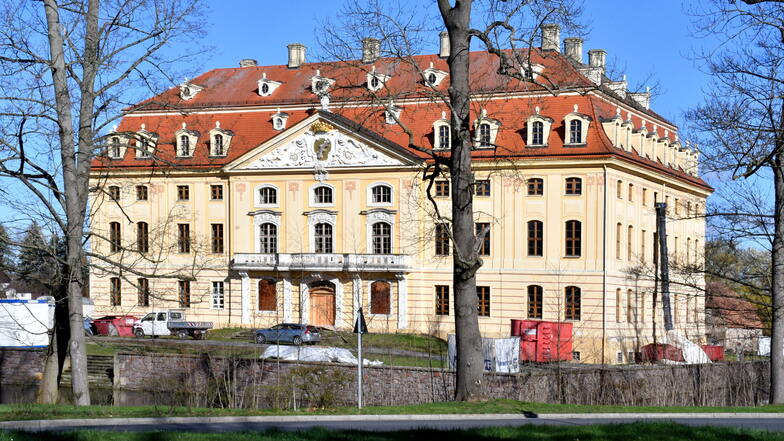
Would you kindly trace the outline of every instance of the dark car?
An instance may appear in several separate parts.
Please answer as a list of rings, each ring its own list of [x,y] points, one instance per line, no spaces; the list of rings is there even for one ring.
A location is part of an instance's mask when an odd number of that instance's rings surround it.
[[[270,342],[289,343],[296,345],[300,345],[304,343],[309,344],[314,344],[320,341],[320,335],[317,328],[309,325],[301,324],[282,323],[267,329],[260,329],[256,331],[255,338],[256,343],[263,344]]]

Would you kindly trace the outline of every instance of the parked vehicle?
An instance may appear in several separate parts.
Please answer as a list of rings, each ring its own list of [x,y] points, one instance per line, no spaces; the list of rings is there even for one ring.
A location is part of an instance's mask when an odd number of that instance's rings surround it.
[[[133,325],[138,319],[138,317],[129,315],[110,315],[108,316],[104,316],[94,320],[95,334],[98,335],[128,337],[133,336]]]
[[[303,324],[282,323],[266,329],[260,329],[256,331],[255,340],[257,344],[264,344],[269,342],[290,343],[298,346],[302,344],[314,344],[320,341],[320,335],[318,329],[314,326]]]
[[[191,337],[195,339],[203,339],[209,329],[213,328],[213,323],[209,322],[192,322],[186,321],[185,312],[181,310],[170,310],[168,311],[157,311],[151,312],[144,316],[141,320],[137,320],[133,325],[133,333],[137,338],[142,338],[146,335],[153,337],[174,335],[181,339]]]

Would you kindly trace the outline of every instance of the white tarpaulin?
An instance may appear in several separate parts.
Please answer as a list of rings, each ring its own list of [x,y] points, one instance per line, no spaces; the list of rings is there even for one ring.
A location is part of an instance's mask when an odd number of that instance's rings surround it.
[[[482,350],[484,361],[484,370],[490,372],[497,372],[514,373],[519,372],[520,346],[520,341],[519,337],[512,337],[508,338],[482,338]],[[450,369],[456,369],[456,342],[454,334],[448,334],[448,357]]]
[[[0,347],[43,347],[48,346],[49,342],[48,330],[52,328],[54,319],[54,303],[50,304],[47,299],[26,300],[6,299],[0,299]]]
[[[331,347],[312,347],[300,346],[270,345],[260,356],[261,359],[277,359],[293,361],[326,362],[331,362],[357,365],[357,358],[347,349]],[[383,362],[376,360],[371,361],[364,358],[363,365],[369,366],[378,366],[383,364]]]
[[[700,346],[692,342],[675,331],[668,331],[663,342],[681,349],[685,364],[702,364],[711,363],[711,362],[708,356]]]
[[[758,340],[758,355],[763,356],[771,356],[771,338],[766,336],[761,336]]]

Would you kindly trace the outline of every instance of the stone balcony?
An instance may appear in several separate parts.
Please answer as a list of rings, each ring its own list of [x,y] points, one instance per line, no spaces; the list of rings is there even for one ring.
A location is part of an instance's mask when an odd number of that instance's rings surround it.
[[[366,272],[390,272],[397,273],[410,271],[408,255],[398,254],[341,254],[301,253],[292,254],[282,253],[275,254],[237,253],[233,257],[231,265],[232,270],[245,271],[320,271],[361,273]]]

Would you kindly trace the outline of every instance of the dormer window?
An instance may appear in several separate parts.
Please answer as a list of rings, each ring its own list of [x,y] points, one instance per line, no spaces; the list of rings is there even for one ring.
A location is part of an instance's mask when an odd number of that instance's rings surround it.
[[[553,120],[540,114],[540,107],[535,107],[535,114],[528,118],[527,125],[527,147],[543,147],[547,146]]]
[[[279,131],[285,129],[287,121],[289,115],[287,113],[278,111],[278,112],[272,115],[273,127],[274,129]]]
[[[544,145],[544,125],[542,121],[534,121],[533,124],[531,134],[531,144],[536,145]]]
[[[474,123],[475,131],[475,146],[479,148],[491,148],[495,143],[496,137],[501,124],[500,121],[487,117],[487,113],[485,109],[482,109],[480,118]]]
[[[220,122],[216,122],[216,127],[210,131],[210,156],[226,156],[232,139],[234,135],[234,133],[228,130],[222,129],[220,126]]]
[[[490,125],[487,123],[479,123],[479,147],[486,147],[490,146]]]
[[[446,118],[446,113],[442,111],[441,119],[434,122],[433,126],[434,130],[434,148],[447,150],[451,148],[451,127],[450,123]]]
[[[268,79],[266,76],[266,73],[262,73],[262,78],[258,80],[258,92],[260,96],[268,96],[272,94],[282,83]]]
[[[181,157],[190,157],[192,156],[198,140],[198,132],[187,129],[186,123],[183,123],[181,129],[175,132],[176,142],[176,156]]]
[[[187,101],[193,99],[198,93],[204,89],[203,87],[190,83],[187,79],[179,85],[180,93],[180,98]]]
[[[525,81],[529,81],[531,82],[536,81],[543,70],[544,70],[544,66],[537,64],[528,64],[530,65],[521,66],[520,71]]]
[[[137,145],[136,158],[151,158],[157,145],[158,135],[159,134],[147,131],[144,124],[142,124],[141,129],[137,134],[136,143]]]
[[[367,86],[370,91],[377,91],[383,88],[386,83],[390,77],[389,75],[382,74],[376,71],[373,65],[372,71],[367,74]]]
[[[565,140],[567,145],[582,145],[586,144],[587,132],[591,118],[588,116],[578,112],[578,106],[574,105],[574,111],[566,116],[564,120],[566,129],[566,136]]]
[[[311,78],[311,89],[313,94],[319,95],[326,94],[331,86],[334,84],[335,80],[321,76],[320,71],[321,70],[317,70],[315,75]]]
[[[109,156],[112,158],[119,158],[121,157],[120,142],[120,138],[118,137],[111,137],[110,144],[109,152]]]
[[[107,150],[107,156],[111,159],[121,159],[124,157],[126,148],[127,148],[129,142],[129,138],[127,136],[118,134],[110,134],[109,136]]]
[[[423,71],[423,75],[425,84],[430,87],[436,87],[447,77],[448,73],[435,68],[432,62],[431,62],[429,67]]]
[[[385,117],[386,123],[391,125],[396,124],[399,119],[402,112],[402,108],[397,106],[393,104],[385,110]]]

